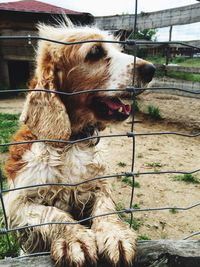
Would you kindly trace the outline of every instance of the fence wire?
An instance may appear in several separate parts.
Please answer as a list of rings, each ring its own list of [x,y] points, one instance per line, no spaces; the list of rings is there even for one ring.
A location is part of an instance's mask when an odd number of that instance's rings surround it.
[[[2,208],[4,223],[5,227],[0,228],[0,235],[6,235],[9,248],[11,251],[11,243],[9,233],[30,228],[55,224],[79,224],[93,219],[98,217],[111,216],[114,214],[130,214],[130,227],[133,222],[133,213],[160,211],[170,210],[175,209],[179,211],[184,211],[193,209],[200,206],[200,201],[192,204],[186,207],[168,206],[165,207],[133,208],[134,192],[134,185],[131,190],[129,208],[118,210],[111,212],[89,217],[75,222],[49,222],[41,224],[30,225],[22,226],[24,227],[10,228],[8,225],[5,207],[3,197],[4,194],[10,192],[48,186],[76,187],[89,182],[105,179],[112,179],[121,178],[124,176],[132,178],[133,186],[136,176],[152,175],[173,174],[192,174],[200,172],[200,167],[194,170],[188,171],[177,171],[171,170],[165,171],[143,172],[135,172],[135,149],[137,144],[136,140],[138,136],[172,135],[182,136],[188,138],[195,138],[200,136],[200,132],[195,134],[189,134],[178,132],[161,132],[135,133],[134,129],[135,119],[135,114],[133,110],[130,132],[119,134],[114,134],[93,136],[76,140],[51,140],[47,139],[43,140],[36,140],[16,142],[2,143],[1,142],[0,147],[11,146],[16,146],[21,144],[45,142],[53,143],[58,142],[72,145],[92,139],[113,138],[126,137],[132,139],[132,161],[130,170],[122,173],[114,173],[109,175],[96,177],[91,177],[90,179],[77,183],[57,183],[35,184],[35,185],[19,187],[10,189],[5,189],[3,185],[3,176],[0,172],[0,200]],[[175,90],[189,93],[195,95],[199,95],[200,91],[185,90],[180,88],[163,87],[141,88],[132,86],[122,89],[103,89],[87,90],[87,89],[70,93],[64,92],[41,89],[36,89],[32,90],[28,89],[0,90],[0,95],[12,93],[41,92],[52,94],[71,96],[84,94],[109,91],[129,92],[132,97],[132,103],[134,104],[137,95],[142,91],[146,91]],[[70,45],[88,43],[118,43],[122,45],[127,45],[132,47],[134,55],[134,66],[136,65],[136,56],[138,47],[143,44],[148,45],[169,44],[180,44],[195,49],[196,51],[200,51],[200,47],[194,46],[181,42],[155,42],[135,40],[118,41],[100,40],[89,40],[77,42],[60,42],[55,40],[28,35],[30,36],[0,36],[0,41],[5,40],[27,40],[29,43],[33,40],[41,40],[63,45]],[[200,232],[195,232],[190,235],[183,238],[184,240],[195,236],[200,235]],[[47,252],[30,254],[34,256],[50,254]],[[135,19],[134,35],[136,32],[137,17],[135,15],[136,21]],[[137,2],[136,0],[135,13],[137,15]],[[133,80],[135,76],[135,67],[134,67],[133,74]]]

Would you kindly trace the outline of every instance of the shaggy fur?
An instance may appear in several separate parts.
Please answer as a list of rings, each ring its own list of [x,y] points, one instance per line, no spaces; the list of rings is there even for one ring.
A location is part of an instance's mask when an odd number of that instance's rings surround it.
[[[36,57],[36,65],[34,77],[30,84],[30,89],[43,88],[55,91],[73,92],[82,90],[124,88],[132,84],[132,74],[134,61],[134,57],[121,53],[119,45],[98,42],[69,45],[65,45],[44,41],[39,41]],[[130,265],[134,259],[136,248],[136,234],[117,215],[97,217],[86,225],[76,224],[54,224],[36,227],[20,231],[20,239],[25,252],[51,251],[51,255],[57,266],[84,266],[95,265],[99,257],[103,257],[114,266],[121,265]],[[14,141],[45,139],[67,140],[75,138],[87,128],[91,127],[101,130],[110,122],[124,120],[130,113],[130,107],[119,100],[120,93],[107,91],[91,94],[87,93],[69,97],[58,95],[54,93],[30,92],[27,97],[21,116],[22,126],[14,137]],[[68,145],[58,142],[54,143],[46,142],[11,146],[9,156],[5,168],[10,188],[50,183],[78,183],[104,174],[105,169],[99,147],[90,142],[85,141],[72,145]],[[5,197],[5,202],[9,227],[18,227],[37,224],[44,224],[48,222],[75,222],[79,219],[115,211],[115,206],[111,196],[111,190],[106,180],[98,180],[74,187],[58,186],[60,185],[36,187],[10,192]],[[66,42],[90,40],[113,40],[113,37],[97,29],[62,25],[55,26],[39,25],[39,36]],[[144,84],[138,70],[149,63],[137,57],[136,63],[137,85]]]

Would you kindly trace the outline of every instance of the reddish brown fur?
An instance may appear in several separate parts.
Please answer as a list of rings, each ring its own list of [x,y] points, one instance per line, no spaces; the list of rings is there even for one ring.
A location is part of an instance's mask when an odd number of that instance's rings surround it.
[[[14,180],[17,174],[24,165],[25,164],[22,159],[23,154],[28,150],[30,150],[32,144],[28,143],[29,144],[22,144],[10,146],[9,151],[9,157],[5,165],[5,170],[6,176],[10,179]],[[17,132],[14,136],[13,138],[13,142],[28,141],[37,139],[31,132],[26,125],[23,125]]]

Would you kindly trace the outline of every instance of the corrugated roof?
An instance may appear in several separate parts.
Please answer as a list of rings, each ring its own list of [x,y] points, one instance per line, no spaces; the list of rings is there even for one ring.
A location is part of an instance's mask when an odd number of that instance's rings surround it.
[[[68,9],[63,8],[59,7],[53,5],[38,1],[34,0],[21,0],[23,1],[10,2],[4,3],[0,3],[0,10],[12,11],[31,12],[43,13],[62,14],[70,14],[75,15],[82,14],[82,12],[79,12]]]

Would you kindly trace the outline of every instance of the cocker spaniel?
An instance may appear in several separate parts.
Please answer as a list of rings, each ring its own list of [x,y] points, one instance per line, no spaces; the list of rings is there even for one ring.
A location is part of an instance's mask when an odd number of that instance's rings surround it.
[[[50,251],[56,266],[85,266],[96,265],[98,258],[103,258],[113,266],[126,265],[132,264],[136,251],[136,233],[116,215],[99,217],[98,215],[115,211],[115,207],[108,182],[104,179],[83,183],[92,178],[102,176],[106,170],[95,138],[72,144],[67,144],[61,140],[75,140],[95,135],[96,131],[104,129],[106,124],[126,120],[132,111],[130,105],[125,105],[120,99],[120,95],[124,92],[117,90],[110,91],[107,89],[124,89],[132,84],[133,76],[134,57],[121,52],[120,46],[115,43],[106,43],[105,40],[113,41],[114,37],[96,28],[69,26],[62,24],[58,26],[43,25],[39,26],[39,36],[63,42],[71,42],[80,41],[81,43],[70,45],[60,44],[43,40],[39,41],[36,56],[36,64],[34,77],[30,84],[32,90],[28,93],[21,116],[22,125],[14,137],[14,141],[47,140],[42,142],[35,142],[10,146],[9,157],[5,166],[5,170],[10,188],[32,186],[32,187],[10,192],[4,196],[8,222],[10,227],[19,228],[20,241],[25,251],[29,253],[44,251]],[[152,64],[137,57],[135,73],[138,86],[144,86],[152,79],[155,69]],[[71,93],[79,91],[95,89],[106,89],[97,92],[69,95],[57,94],[56,91]],[[75,224],[76,221],[90,216],[95,217],[84,224]],[[50,93],[34,91],[39,88],[51,90]],[[76,186],[65,186],[64,183],[81,183]],[[55,185],[34,186],[51,183]],[[27,227],[39,224],[44,224],[36,227]],[[49,142],[49,138],[58,142]],[[82,42],[87,40],[93,40],[93,42]],[[19,227],[26,227],[23,231]],[[61,224],[67,222],[72,224]]]

